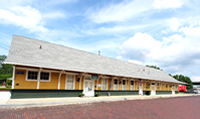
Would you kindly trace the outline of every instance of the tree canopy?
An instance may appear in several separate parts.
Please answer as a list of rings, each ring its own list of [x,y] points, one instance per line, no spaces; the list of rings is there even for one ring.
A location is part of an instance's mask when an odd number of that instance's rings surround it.
[[[6,55],[0,55],[0,62],[3,63],[7,57]]]
[[[193,89],[193,84],[191,80],[188,76],[184,76],[180,74],[181,75],[174,75],[170,74],[168,75],[174,78],[179,81],[187,83],[189,85],[186,85],[187,90],[191,89],[192,87]],[[154,65],[146,65],[146,67],[154,68],[159,70],[163,70],[161,68]]]
[[[190,85],[186,85],[187,90],[192,89],[193,88],[193,84],[191,80],[188,76],[184,76],[180,74],[181,75],[174,75],[173,78],[177,79],[179,81],[184,82],[189,84]]]
[[[0,80],[6,81],[8,79],[6,78],[11,78],[12,76],[13,69],[13,65],[9,64],[2,64],[5,60],[5,59],[8,57],[4,55],[0,55],[0,62],[2,66],[0,68]]]
[[[158,67],[155,65],[146,65],[146,67],[148,67],[156,69],[163,71],[160,67]]]

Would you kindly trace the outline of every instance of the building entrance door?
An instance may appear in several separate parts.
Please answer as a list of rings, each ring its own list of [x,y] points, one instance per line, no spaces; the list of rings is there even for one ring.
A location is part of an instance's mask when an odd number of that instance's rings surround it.
[[[140,83],[139,88],[139,95],[143,95],[143,87]]]
[[[172,93],[174,96],[175,92],[175,87],[173,85],[172,89]]]
[[[94,96],[94,81],[90,80],[84,80],[84,87],[83,92],[85,95],[86,96]]]

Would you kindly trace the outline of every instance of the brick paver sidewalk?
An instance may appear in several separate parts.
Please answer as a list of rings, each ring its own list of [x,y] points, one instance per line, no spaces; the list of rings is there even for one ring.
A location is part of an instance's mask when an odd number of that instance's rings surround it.
[[[120,118],[121,119],[157,119],[196,119],[200,118],[200,112],[199,114],[200,106],[200,96],[193,96],[191,97],[168,98],[153,99],[151,100],[130,100],[126,101],[106,102],[93,103],[81,104],[75,104],[59,106],[37,107],[15,108],[3,107],[0,111],[0,118],[3,119],[13,119],[18,118],[16,119],[31,118],[39,118],[46,119],[44,118],[50,119],[54,118],[75,119],[85,118],[90,119],[88,118],[94,119],[92,118],[99,119],[106,119],[104,118],[116,119]]]

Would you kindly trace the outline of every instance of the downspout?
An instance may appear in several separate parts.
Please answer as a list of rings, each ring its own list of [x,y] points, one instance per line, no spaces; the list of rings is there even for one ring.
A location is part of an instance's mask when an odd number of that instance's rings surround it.
[[[58,90],[60,90],[60,82],[61,76],[64,71],[62,70],[59,75],[58,84]]]
[[[37,89],[39,89],[40,81],[40,76],[42,69],[43,68],[40,68],[38,73],[37,82]]]
[[[12,89],[14,89],[15,81],[15,66],[13,64],[13,69],[12,82]]]

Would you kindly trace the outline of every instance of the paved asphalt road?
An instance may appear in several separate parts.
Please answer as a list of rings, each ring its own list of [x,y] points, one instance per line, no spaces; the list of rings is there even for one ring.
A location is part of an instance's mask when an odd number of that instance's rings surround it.
[[[16,108],[7,108],[9,107],[3,108],[1,106],[0,113],[0,119],[26,119],[26,118],[30,119],[34,118],[43,119],[52,119],[56,118],[58,119],[62,118],[67,119],[76,119],[85,118],[90,119],[88,118],[94,119],[92,118],[99,119],[108,119],[106,118],[113,119],[199,119],[200,117],[200,96],[193,96],[191,97],[166,98],[165,98],[146,100],[130,100],[126,101],[106,102],[91,103],[83,104],[75,104],[59,106],[34,107]]]

